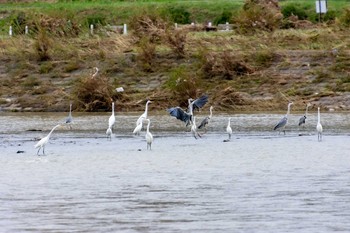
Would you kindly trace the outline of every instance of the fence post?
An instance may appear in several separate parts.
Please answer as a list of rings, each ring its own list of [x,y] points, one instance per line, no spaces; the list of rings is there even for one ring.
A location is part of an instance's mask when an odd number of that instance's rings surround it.
[[[25,27],[25,34],[28,35],[29,31],[27,24]]]
[[[176,22],[175,24],[175,29],[179,28],[178,27],[178,24]]]
[[[123,35],[127,35],[127,24],[124,24],[123,27]]]
[[[9,29],[9,36],[12,37],[13,33],[12,26],[10,26]]]
[[[94,33],[94,25],[92,23],[90,26],[90,34],[93,35]]]
[[[230,23],[226,22],[226,31],[230,30],[229,29],[229,24]]]

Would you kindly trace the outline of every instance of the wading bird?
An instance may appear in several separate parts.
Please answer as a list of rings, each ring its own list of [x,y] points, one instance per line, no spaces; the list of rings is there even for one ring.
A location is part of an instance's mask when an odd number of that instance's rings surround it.
[[[231,118],[228,119],[228,124],[226,128],[226,132],[228,133],[228,140],[232,139],[231,138],[232,133],[231,122],[230,124]]]
[[[108,123],[109,121],[108,128],[111,128],[112,130],[114,123],[115,125],[115,119],[114,106],[114,102],[112,102],[112,113],[110,117],[109,116],[109,120]]]
[[[318,109],[318,120],[316,128],[318,133],[318,141],[322,141],[322,136],[323,128],[321,124],[320,108],[319,106]]]
[[[56,128],[60,126],[60,124],[59,124],[54,127],[52,129],[48,135],[40,140],[34,147],[35,148],[39,148],[37,152],[37,155],[39,155],[39,152],[42,147],[43,153],[43,155],[45,155],[44,148],[45,150],[45,146],[48,142],[52,133]]]
[[[304,124],[305,124],[307,116],[308,110],[308,109],[311,105],[309,102],[306,106],[306,108],[304,116],[300,117],[298,125],[300,126]]]
[[[94,67],[95,72],[93,74],[91,78],[93,79],[98,75],[99,69],[96,67]]]
[[[146,102],[145,109],[144,113],[138,118],[138,119],[136,123],[136,127],[137,126],[142,123],[143,120],[147,119],[148,115],[148,105],[153,102],[149,100]]]
[[[274,130],[280,129],[281,131],[283,128],[284,135],[285,133],[285,127],[288,121],[288,116],[290,112],[291,104],[292,106],[293,102],[289,102],[291,103],[288,103],[288,109],[286,115],[275,125]]]
[[[142,131],[143,121],[141,121],[140,124],[137,125],[133,131],[133,134],[136,135],[140,135],[141,129]]]
[[[198,127],[198,129],[204,128],[206,133],[207,130],[206,127],[209,123],[212,117],[212,114],[213,106],[210,106],[210,110],[209,108],[210,113],[209,116],[208,116],[202,120],[202,121]]]
[[[149,130],[150,126],[150,120],[148,119],[145,120],[149,123],[147,125],[147,129],[145,137],[147,144],[147,150],[150,149],[151,151],[151,147],[153,140],[153,136]]]
[[[170,108],[167,110],[171,116],[173,116],[182,121],[186,123],[186,127],[187,126],[190,124],[192,124],[193,111],[197,109],[199,110],[202,107],[208,102],[208,96],[206,95],[204,95],[199,98],[195,100],[191,99],[192,98],[188,99],[189,106],[188,104],[188,110],[186,113],[182,108],[178,107],[174,107]]]
[[[68,117],[65,119],[65,123],[68,124],[69,124],[69,128],[72,129],[71,124],[73,122],[72,113],[71,114],[72,108],[72,103],[70,103],[70,108]]]
[[[193,120],[191,128],[192,135],[193,135],[196,140],[198,135],[199,138],[200,137],[202,136],[197,132],[196,120],[195,122],[196,117],[193,117]]]
[[[111,142],[112,137],[112,133],[113,135],[112,130],[110,127],[106,130],[107,140],[109,139]]]

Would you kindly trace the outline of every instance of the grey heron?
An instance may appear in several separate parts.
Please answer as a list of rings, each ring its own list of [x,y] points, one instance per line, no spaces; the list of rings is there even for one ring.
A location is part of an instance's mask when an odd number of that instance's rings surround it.
[[[306,108],[304,116],[300,117],[298,125],[300,126],[304,124],[305,124],[307,116],[308,110],[308,109],[311,105],[309,102],[306,106]]]
[[[73,123],[72,112],[72,103],[70,103],[70,108],[68,116],[65,120],[65,123],[68,124],[69,124],[70,130],[72,128],[71,125],[72,121]]]
[[[322,141],[322,136],[323,128],[321,124],[320,108],[319,106],[318,109],[318,120],[316,128],[318,133],[318,141]]]
[[[167,110],[171,116],[173,116],[182,121],[186,123],[186,127],[187,126],[190,124],[192,124],[193,111],[197,109],[199,110],[202,107],[208,102],[208,96],[206,95],[204,95],[199,98],[195,100],[191,99],[192,98],[188,99],[188,103],[189,103],[187,112],[182,109],[183,108],[178,107],[174,107],[170,108]]]
[[[112,102],[112,113],[110,117],[109,118],[108,124],[109,122],[108,127],[109,128],[113,128],[113,126],[115,123],[115,119],[114,106],[114,102]]]
[[[200,137],[202,136],[197,132],[196,120],[195,122],[196,117],[193,117],[193,120],[191,128],[192,135],[193,135],[196,140],[198,135],[199,138]]]
[[[148,119],[145,120],[148,122],[147,127],[147,129],[145,137],[147,144],[147,150],[150,149],[151,151],[151,147],[153,140],[153,136],[151,132],[149,131],[150,125],[150,120]]]
[[[47,144],[50,138],[50,137],[54,130],[60,126],[60,124],[59,124],[54,127],[52,129],[47,136],[42,138],[34,147],[35,148],[39,148],[37,152],[37,155],[39,155],[39,152],[42,147],[43,151],[43,155],[45,155],[44,149],[46,144]]]
[[[288,103],[288,109],[286,115],[275,125],[274,130],[281,129],[282,131],[282,128],[285,135],[285,126],[287,125],[288,121],[288,117],[290,113],[290,109],[292,104],[293,104],[293,102],[289,102],[291,103]]]
[[[202,121],[198,127],[198,129],[204,128],[206,132],[206,127],[209,123],[212,117],[212,114],[213,106],[210,106],[210,110],[209,108],[210,113],[209,116],[208,116],[202,120]]]

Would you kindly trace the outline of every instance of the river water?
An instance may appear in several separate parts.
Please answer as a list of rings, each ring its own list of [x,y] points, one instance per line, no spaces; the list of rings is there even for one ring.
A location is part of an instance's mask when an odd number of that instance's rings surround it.
[[[296,125],[301,114],[291,115],[285,136],[271,129],[283,115],[278,113],[258,114],[220,114],[214,116],[206,134],[196,141],[181,122],[167,115],[157,114],[151,115],[151,131],[155,137],[151,151],[147,150],[143,131],[140,137],[131,135],[138,114],[117,115],[112,141],[107,140],[105,134],[109,114],[73,114],[74,122],[71,130],[66,125],[53,132],[45,150],[46,156],[37,156],[33,145],[42,137],[46,136],[53,126],[64,119],[65,113],[0,113],[0,226],[1,232],[245,232],[350,232],[350,113],[322,113],[322,124],[324,129],[323,142],[318,142],[315,128],[317,119],[315,112],[309,115],[306,126],[299,129]],[[227,137],[225,130],[230,115],[233,134],[231,141],[223,142]],[[204,116],[198,116],[197,122],[202,120]]]

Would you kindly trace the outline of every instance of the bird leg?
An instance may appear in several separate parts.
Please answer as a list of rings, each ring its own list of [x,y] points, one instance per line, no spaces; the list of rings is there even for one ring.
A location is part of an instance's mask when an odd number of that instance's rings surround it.
[[[39,152],[41,148],[40,146],[37,152],[38,157],[39,156]]]

